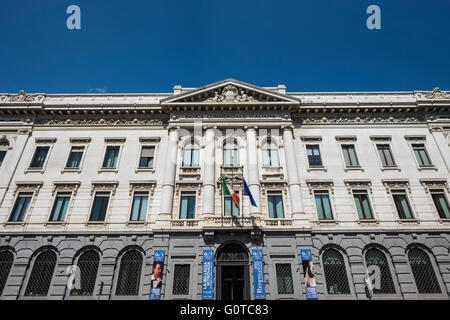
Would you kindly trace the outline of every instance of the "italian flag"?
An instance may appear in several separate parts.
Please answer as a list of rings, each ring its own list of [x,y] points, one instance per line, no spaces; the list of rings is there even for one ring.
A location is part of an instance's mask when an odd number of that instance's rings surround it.
[[[223,196],[230,195],[234,204],[239,211],[239,203],[240,199],[238,195],[228,186],[227,182],[224,177],[222,177],[223,191]]]

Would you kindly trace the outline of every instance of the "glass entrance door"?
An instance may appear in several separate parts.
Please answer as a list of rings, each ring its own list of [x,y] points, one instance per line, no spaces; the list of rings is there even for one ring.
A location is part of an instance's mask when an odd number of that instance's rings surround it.
[[[244,300],[245,281],[244,276],[244,272],[245,266],[222,266],[222,300]]]

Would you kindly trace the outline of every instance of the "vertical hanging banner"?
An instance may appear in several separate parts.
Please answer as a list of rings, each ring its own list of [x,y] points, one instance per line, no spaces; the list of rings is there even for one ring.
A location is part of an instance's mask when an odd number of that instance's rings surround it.
[[[316,299],[318,298],[317,294],[317,290],[315,277],[311,251],[310,249],[301,249],[300,253],[305,277],[306,297],[308,299]]]
[[[265,288],[264,275],[263,258],[263,254],[262,249],[252,249],[253,270],[254,282],[254,299],[265,299],[266,297]]]
[[[210,300],[214,299],[213,284],[214,257],[214,251],[210,249],[203,249],[202,274],[202,299],[206,300]]]
[[[160,300],[161,296],[162,284],[163,276],[163,272],[165,256],[165,250],[154,250],[154,259],[151,278],[150,289],[150,300]]]

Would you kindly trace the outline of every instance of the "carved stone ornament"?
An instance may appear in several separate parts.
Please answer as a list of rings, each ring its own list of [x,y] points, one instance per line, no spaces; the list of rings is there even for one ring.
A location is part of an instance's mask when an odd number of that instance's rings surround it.
[[[99,181],[95,182],[92,182],[91,197],[95,192],[100,191],[98,192],[105,191],[110,191],[112,195],[114,195],[116,191],[117,187],[119,183],[118,181]]]
[[[449,92],[443,92],[437,87],[435,88],[434,88],[432,92],[427,94],[424,94],[424,97],[428,99],[450,99],[450,95]]]
[[[221,94],[218,89],[214,91],[214,97],[209,98],[204,101],[205,102],[217,102],[215,103],[223,102],[227,103],[234,102],[254,102],[258,101],[252,96],[247,95],[243,89],[239,89],[232,85],[228,85],[223,88]]]
[[[167,121],[162,119],[154,118],[142,118],[138,119],[128,118],[108,118],[88,117],[90,118],[82,117],[75,117],[70,119],[58,118],[37,118],[36,124],[40,125],[59,126],[95,126],[100,125],[105,126],[124,125],[128,126],[139,125],[165,125]]]
[[[54,185],[53,189],[52,194],[53,195],[57,192],[73,192],[74,197],[75,196],[81,183],[82,182],[76,181],[71,181],[63,182],[65,181],[61,182],[54,182]]]
[[[447,180],[443,179],[420,179],[421,184],[427,189],[440,188],[446,189],[448,188],[448,184]]]
[[[346,186],[348,189],[349,193],[351,193],[351,190],[358,189],[369,189],[367,190],[371,191],[371,181],[369,180],[344,180],[344,182]]]
[[[312,194],[314,190],[330,190],[333,194],[333,185],[334,185],[333,181],[329,180],[307,180],[306,182],[308,186],[310,193],[311,194]]]
[[[132,181],[129,183],[130,187],[130,195],[134,192],[140,192],[138,191],[146,192],[150,192],[152,196],[156,185],[156,181],[152,180],[150,181]]]
[[[408,180],[398,179],[400,180],[389,180],[383,179],[382,182],[384,185],[387,191],[389,192],[390,189],[394,189],[399,188],[406,189],[409,191],[410,191],[410,187],[409,182]]]
[[[40,192],[39,191],[43,184],[43,182],[16,182],[16,188],[14,194],[15,195],[19,192],[35,192],[35,196],[36,195]]]
[[[422,115],[400,116],[388,116],[390,115],[380,116],[373,115],[367,116],[336,116],[317,116],[293,117],[294,125],[304,124],[352,124],[359,123],[363,124],[380,123],[413,123],[424,122],[425,120]]]
[[[41,95],[31,95],[27,94],[24,90],[20,90],[19,94],[18,94],[14,96],[10,96],[9,101],[10,102],[31,102],[36,100],[38,101],[42,100],[43,96]]]

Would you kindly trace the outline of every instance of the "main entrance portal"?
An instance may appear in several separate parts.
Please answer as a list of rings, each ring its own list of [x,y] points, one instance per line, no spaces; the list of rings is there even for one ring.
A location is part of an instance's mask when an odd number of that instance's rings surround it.
[[[217,255],[216,261],[217,271],[217,298],[220,300],[246,300],[250,299],[249,280],[249,257],[245,248],[238,244],[232,243],[226,245],[221,248]]]

